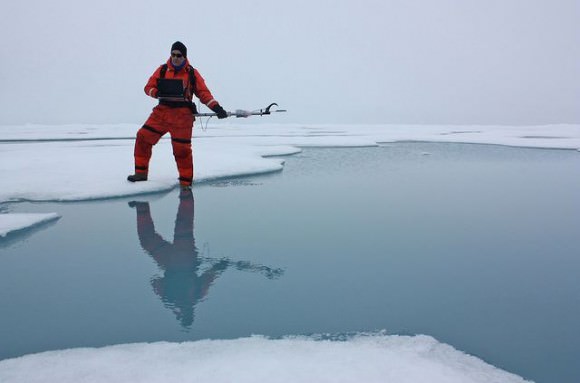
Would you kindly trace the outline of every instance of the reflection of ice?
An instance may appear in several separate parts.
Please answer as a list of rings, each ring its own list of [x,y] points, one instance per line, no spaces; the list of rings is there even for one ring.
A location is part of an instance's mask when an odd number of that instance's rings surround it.
[[[230,340],[206,340],[193,342],[175,343],[163,342],[150,344],[146,343],[48,352],[19,358],[0,361],[0,382],[24,382],[14,377],[26,377],[26,382],[54,382],[65,383],[82,381],[103,382],[112,380],[126,382],[301,382],[386,382],[409,383],[425,382],[436,383],[452,382],[471,383],[525,383],[523,378],[499,369],[427,336],[396,336],[377,333],[334,337],[341,340],[331,340],[314,337],[290,337],[274,340],[259,336]]]
[[[194,198],[191,190],[182,190],[179,196],[179,204],[175,221],[173,242],[169,242],[156,232],[150,209],[149,203],[132,201],[128,205],[136,210],[137,222],[137,231],[141,246],[154,260],[163,274],[151,279],[151,285],[154,291],[161,299],[165,307],[172,311],[182,326],[187,329],[191,327],[195,319],[195,306],[206,298],[210,288],[224,271],[231,267],[241,271],[258,272],[270,279],[278,278],[284,271],[245,261],[234,261],[227,258],[216,258],[200,255],[195,243],[194,232]],[[208,247],[203,248],[209,253]]]

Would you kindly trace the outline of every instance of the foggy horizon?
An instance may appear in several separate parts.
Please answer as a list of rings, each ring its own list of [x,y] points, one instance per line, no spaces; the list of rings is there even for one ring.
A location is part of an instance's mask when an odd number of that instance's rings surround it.
[[[34,0],[23,3],[9,2],[3,10],[0,75],[4,86],[0,87],[0,125],[95,123],[143,123],[157,101],[146,96],[142,89],[154,70],[168,59],[171,45],[176,39],[187,45],[189,62],[202,73],[213,95],[227,110],[263,108],[273,101],[289,111],[266,120],[275,123],[460,124],[530,125],[580,122],[580,5],[575,0],[491,1],[462,2],[457,0],[421,1],[299,1],[289,3],[253,1],[241,3],[228,0],[199,4],[177,0],[169,6],[152,1],[98,2],[56,0],[49,3]],[[247,122],[267,122],[263,118]]]

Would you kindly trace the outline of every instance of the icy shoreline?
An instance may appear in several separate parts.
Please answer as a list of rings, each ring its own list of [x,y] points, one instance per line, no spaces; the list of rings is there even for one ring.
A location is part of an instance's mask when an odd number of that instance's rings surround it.
[[[169,139],[163,139],[155,148],[150,168],[149,182],[133,184],[126,181],[126,176],[133,172],[133,137],[140,126],[132,124],[98,125],[74,124],[61,126],[39,125],[0,126],[0,170],[5,180],[0,191],[0,203],[18,201],[75,201],[111,198],[172,190],[178,182]],[[505,145],[521,147],[580,150],[580,125],[508,126],[414,125],[312,125],[278,124],[267,125],[227,124],[201,129],[198,121],[194,134],[195,183],[216,179],[281,171],[285,160],[278,157],[298,153],[302,147],[360,147],[405,141],[416,141]],[[16,218],[2,213],[3,235],[22,228]]]
[[[0,381],[8,383],[25,382],[29,383],[50,381],[55,382],[163,382],[190,381],[217,382],[381,382],[414,383],[418,382],[475,383],[507,383],[526,382],[523,378],[492,366],[479,359],[459,351],[428,336],[402,336],[378,334],[360,334],[343,341],[316,340],[310,337],[290,337],[274,340],[259,336],[229,340],[207,340],[179,343],[160,342],[119,345],[100,348],[83,348],[41,353],[0,361]]]

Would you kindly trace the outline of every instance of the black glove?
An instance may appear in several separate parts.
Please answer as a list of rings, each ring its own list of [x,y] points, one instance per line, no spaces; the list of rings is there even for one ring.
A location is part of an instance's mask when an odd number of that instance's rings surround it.
[[[228,117],[228,113],[218,104],[215,105],[215,106],[211,108],[216,114],[218,118],[219,119],[223,119]]]

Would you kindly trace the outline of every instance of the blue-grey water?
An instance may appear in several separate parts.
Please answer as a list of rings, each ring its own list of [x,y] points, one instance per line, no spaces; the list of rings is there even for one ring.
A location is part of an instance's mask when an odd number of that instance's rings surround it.
[[[385,329],[392,334],[427,334],[501,368],[538,382],[580,382],[580,330],[580,237],[580,153],[574,151],[529,149],[463,144],[399,143],[373,148],[312,148],[287,158],[282,173],[225,180],[195,186],[192,194],[175,191],[161,194],[78,203],[24,203],[5,205],[4,210],[19,212],[59,212],[61,220],[0,239],[0,359],[53,349],[161,340],[180,341],[210,338],[232,338],[260,334],[275,337],[292,334],[338,334]]]

